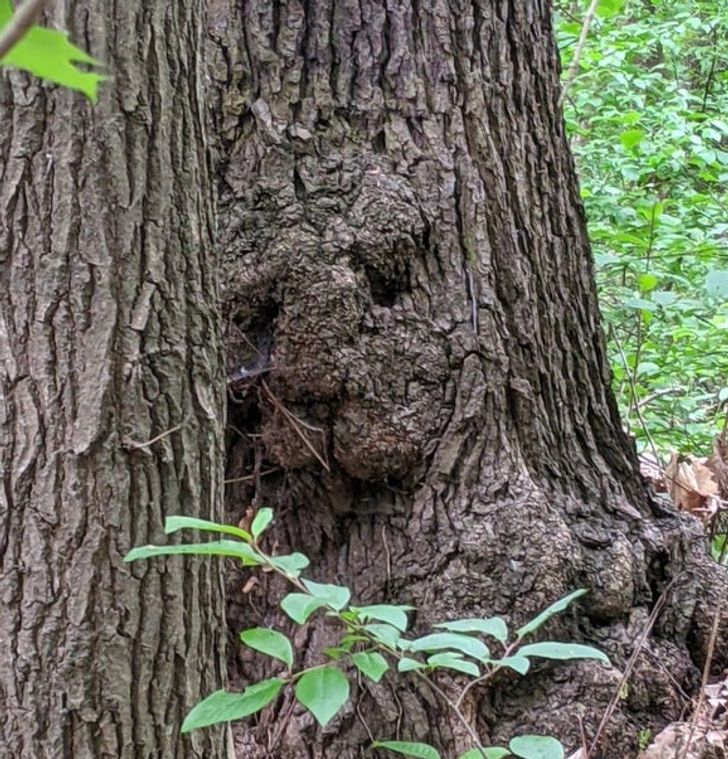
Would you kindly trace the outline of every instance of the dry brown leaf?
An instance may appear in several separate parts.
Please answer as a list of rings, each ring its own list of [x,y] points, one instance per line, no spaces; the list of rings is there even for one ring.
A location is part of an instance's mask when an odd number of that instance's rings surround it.
[[[665,471],[665,479],[667,480],[669,493],[674,503],[677,507],[686,511],[695,512],[701,510],[712,511],[708,508],[708,499],[718,495],[718,487],[713,477],[713,472],[706,465],[706,459],[696,459],[692,460],[688,457],[682,457],[673,451],[670,462]]]
[[[718,486],[718,491],[721,498],[728,501],[728,439],[724,440],[721,436],[717,436],[714,441],[713,452],[705,465],[713,472],[713,477]]]
[[[243,516],[238,523],[238,527],[244,531],[249,532],[253,520],[255,516],[256,510],[251,506],[246,507],[246,508]]]
[[[728,759],[728,712],[726,712],[726,702],[728,698],[728,672],[723,680],[706,685],[703,692],[704,698],[698,700],[700,712],[694,715],[690,721],[671,723],[657,735],[647,750],[640,755],[640,759]]]
[[[641,755],[640,759],[724,759],[726,745],[725,740],[726,736],[723,731],[707,729],[703,727],[695,727],[692,731],[690,723],[684,722],[671,724],[658,734],[652,744]]]

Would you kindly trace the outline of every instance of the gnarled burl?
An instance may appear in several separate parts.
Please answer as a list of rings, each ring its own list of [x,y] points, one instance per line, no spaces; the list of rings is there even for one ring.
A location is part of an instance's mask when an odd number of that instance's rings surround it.
[[[229,485],[229,513],[236,518],[249,503],[277,508],[277,548],[301,550],[313,559],[310,577],[351,586],[358,602],[407,602],[417,607],[415,629],[445,618],[501,614],[515,626],[577,586],[590,589],[583,605],[544,631],[551,637],[589,642],[606,650],[614,663],[547,664],[525,679],[506,677],[464,705],[484,741],[502,742],[518,732],[552,733],[572,749],[592,737],[653,606],[667,588],[666,602],[602,740],[601,758],[636,757],[638,730],[658,727],[678,716],[702,663],[717,600],[728,590],[725,574],[707,562],[702,532],[688,520],[652,501],[640,479],[633,446],[623,433],[611,391],[584,216],[558,103],[559,69],[548,3],[499,0],[250,0],[233,8],[218,0],[211,18],[219,136],[220,234],[230,373],[264,364],[266,372],[232,384],[229,418],[229,477],[246,479]],[[467,747],[457,721],[417,682],[396,676],[378,685],[359,681],[352,702],[323,733],[290,698],[236,733],[241,757],[360,757],[372,737],[425,740],[452,757]],[[292,627],[275,607],[284,587],[266,580],[232,602],[235,624]],[[310,628],[293,632],[307,666],[335,636],[331,622],[319,618]],[[251,682],[274,671],[257,657],[241,652],[241,679]],[[724,624],[714,665],[725,666],[728,649]]]

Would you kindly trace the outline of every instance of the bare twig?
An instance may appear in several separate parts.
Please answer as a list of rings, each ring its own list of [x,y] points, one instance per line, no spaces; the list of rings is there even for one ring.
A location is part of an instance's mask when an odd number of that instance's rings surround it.
[[[665,602],[668,593],[678,578],[674,577],[670,582],[657,600],[647,621],[637,640],[633,651],[626,665],[618,686],[603,715],[591,744],[583,759],[590,759],[596,750],[601,737],[612,716],[624,687],[636,663],[638,657],[647,640],[650,633]]]
[[[616,332],[610,326],[610,331],[619,352],[629,384],[632,398],[636,398],[636,380],[629,365],[625,354]],[[655,461],[659,462],[660,458],[656,446],[647,426],[641,412],[640,406],[636,403],[634,410],[644,433],[650,445]]]
[[[266,382],[262,379],[261,386],[265,392],[267,397],[280,412],[289,423],[296,434],[301,440],[307,448],[319,462],[326,471],[330,472],[331,470],[328,464],[315,448],[301,429],[302,427],[318,433],[325,441],[323,430],[308,424],[287,409],[273,393],[268,386]]]
[[[717,47],[717,24],[712,27],[713,45],[714,51],[709,72],[706,81],[705,85],[701,111],[705,113],[707,108],[707,104],[716,68],[716,64],[718,56],[715,50]]]
[[[428,685],[446,704],[454,714],[466,731],[473,742],[474,748],[478,750],[485,759],[487,756],[479,736],[467,718],[463,713],[460,708],[461,699],[459,698],[457,703],[452,701],[449,697],[431,678],[417,670],[413,670],[413,674]]]
[[[663,388],[652,393],[642,399],[636,400],[634,405],[635,409],[644,407],[648,405],[653,401],[659,398],[667,396],[680,394],[685,391],[681,388]]]
[[[384,548],[386,559],[386,573],[387,583],[391,583],[392,572],[391,553],[387,542],[386,533],[386,528],[383,523],[381,531],[382,543]]]
[[[715,649],[715,645],[724,605],[719,605],[716,611],[709,641],[705,665],[703,671],[700,691],[698,696],[698,700],[692,716],[688,737],[681,753],[680,759],[686,759],[688,751],[691,746],[704,701],[706,689],[708,682]]]
[[[564,99],[569,88],[575,79],[578,68],[580,58],[586,43],[590,26],[595,15],[599,0],[592,0],[586,14],[572,60],[563,83],[561,94],[559,98],[559,108],[563,105]]]
[[[228,479],[226,479],[223,481],[225,485],[230,484],[243,482],[247,481],[251,481],[259,477],[265,476],[282,470],[280,467],[274,467],[252,474],[244,476]]]
[[[26,0],[14,13],[10,20],[0,34],[0,59],[4,58],[22,38],[32,25],[47,4],[48,0]]]
[[[495,666],[484,674],[477,678],[471,681],[464,687],[455,703],[455,707],[459,707],[465,698],[468,692],[475,687],[482,685],[495,676],[495,674],[504,667],[499,666]],[[511,643],[505,650],[501,658],[504,659],[509,657],[520,643],[520,639]]]
[[[131,450],[135,450],[148,447],[162,439],[176,432],[182,428],[183,424],[182,422],[174,427],[164,432],[145,442],[129,441],[125,443],[125,447]]]

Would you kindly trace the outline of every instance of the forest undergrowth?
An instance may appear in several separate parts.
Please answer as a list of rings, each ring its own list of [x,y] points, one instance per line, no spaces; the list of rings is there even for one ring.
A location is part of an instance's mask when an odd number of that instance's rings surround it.
[[[714,557],[728,565],[725,515],[728,492],[728,2],[718,0],[603,0],[594,5],[590,2],[557,2],[557,30],[565,82],[564,113],[579,176],[596,266],[601,310],[607,331],[614,389],[628,432],[635,438],[645,475],[657,490],[667,491],[678,506],[693,512],[708,525]]]

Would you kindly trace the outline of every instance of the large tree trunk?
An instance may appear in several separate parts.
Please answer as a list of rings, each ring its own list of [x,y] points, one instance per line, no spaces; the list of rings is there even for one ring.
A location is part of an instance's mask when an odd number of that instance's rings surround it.
[[[502,614],[515,625],[560,596],[582,585],[590,591],[578,614],[552,625],[550,634],[599,644],[615,663],[552,667],[527,679],[503,682],[466,705],[484,740],[502,741],[519,732],[552,733],[574,749],[582,730],[591,738],[649,612],[674,577],[663,613],[611,722],[601,757],[636,756],[638,731],[677,717],[703,658],[713,599],[726,589],[725,578],[706,569],[702,535],[677,514],[653,501],[640,480],[633,446],[623,433],[611,391],[584,217],[558,104],[559,76],[548,2],[491,0],[248,0],[234,7],[217,0],[211,29],[221,51],[212,72],[220,87],[221,222],[231,390],[229,476],[229,507],[236,518],[241,504],[264,503],[278,508],[277,546],[299,549],[313,558],[312,577],[351,586],[358,602],[405,601],[418,607],[416,625],[451,617]],[[240,757],[361,757],[372,736],[428,739],[452,758],[465,744],[453,718],[410,682],[360,686],[350,707],[323,733],[287,699],[256,725],[239,727]],[[287,623],[274,606],[283,588],[265,581],[233,610],[239,625]],[[310,665],[333,633],[324,620],[296,638],[310,652],[301,663]],[[258,657],[241,659],[243,680],[257,679],[268,671]]]
[[[174,560],[129,566],[121,560],[131,546],[159,539],[164,515],[178,513],[214,519],[221,507],[223,381],[212,245],[212,197],[206,149],[199,54],[206,29],[200,0],[111,2],[57,2],[57,22],[107,65],[114,78],[102,87],[101,102],[93,108],[72,92],[53,91],[18,73],[0,81],[0,461],[3,479],[0,494],[0,754],[7,759],[220,757],[226,752],[221,730],[181,737],[178,728],[189,707],[222,683],[224,614],[219,564]]]

